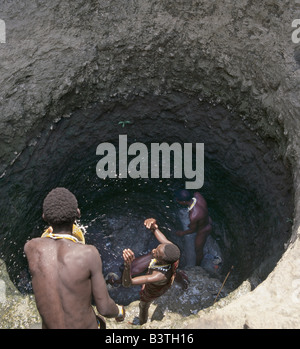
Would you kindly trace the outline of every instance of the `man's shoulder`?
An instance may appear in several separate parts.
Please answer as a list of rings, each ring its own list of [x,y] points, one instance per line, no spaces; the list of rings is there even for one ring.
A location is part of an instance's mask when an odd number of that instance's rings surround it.
[[[204,198],[199,192],[195,192],[193,196],[198,200],[204,200]]]
[[[42,243],[42,238],[38,237],[39,238],[34,238],[30,240],[29,240],[25,243],[24,248],[25,253],[31,249]]]
[[[99,253],[97,249],[94,245],[84,244],[76,244],[77,247],[83,250],[90,255],[98,255]]]
[[[201,205],[196,205],[194,209],[190,211],[190,213],[189,217],[191,222],[194,221],[198,221],[202,219],[206,214],[206,209]]]
[[[93,256],[99,254],[99,253],[97,249],[94,245],[84,244],[71,242],[72,249],[77,249],[78,253],[82,253],[84,255],[89,256]]]
[[[77,246],[86,250],[87,251],[91,252],[92,253],[98,253],[98,252],[97,248],[93,245],[87,244],[76,243],[76,247]]]
[[[24,246],[24,251],[25,253],[30,251],[33,249],[39,248],[39,246],[46,244],[49,242],[49,239],[38,237],[39,238],[34,238],[26,242]],[[88,255],[92,255],[99,254],[99,253],[95,246],[86,244],[74,243],[74,247],[79,249],[87,253]]]
[[[102,262],[100,254],[96,247],[92,245],[83,245],[79,244],[76,246],[78,253],[76,253],[76,258],[79,262],[79,260],[87,266],[92,270],[96,267],[96,268],[101,269],[102,267]]]
[[[97,260],[101,257],[100,256],[99,252],[95,246],[86,244],[76,244],[76,248],[78,249],[78,253],[82,255],[81,256],[88,260],[93,261]]]

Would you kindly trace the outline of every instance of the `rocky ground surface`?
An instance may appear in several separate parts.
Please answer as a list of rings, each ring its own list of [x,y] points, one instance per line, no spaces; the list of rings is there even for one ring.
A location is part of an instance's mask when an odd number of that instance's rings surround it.
[[[23,295],[19,292],[11,281],[7,272],[5,264],[2,259],[0,261],[0,328],[5,329],[15,329],[29,328],[33,325],[40,322],[40,317],[38,312],[36,308],[35,300],[33,295]]]

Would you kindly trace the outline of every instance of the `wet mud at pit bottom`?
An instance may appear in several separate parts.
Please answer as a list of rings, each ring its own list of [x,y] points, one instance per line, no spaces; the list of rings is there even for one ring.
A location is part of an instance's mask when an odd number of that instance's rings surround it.
[[[178,245],[181,251],[181,256],[179,268],[181,270],[192,266],[189,262],[189,256],[194,253],[194,246],[193,241],[186,245],[186,237],[190,240],[194,240],[195,236],[179,237],[175,235],[176,230],[182,230],[179,212],[183,209],[175,207],[174,203],[163,200],[165,205],[165,210],[155,211],[155,204],[150,202],[158,200],[159,194],[153,196],[149,203],[145,213],[145,207],[136,207],[128,208],[127,215],[121,213],[116,217],[113,211],[120,212],[123,205],[116,202],[114,206],[94,220],[90,227],[86,236],[86,242],[96,246],[102,258],[103,264],[103,273],[105,278],[110,273],[115,273],[120,279],[123,261],[122,252],[124,248],[131,248],[137,257],[144,255],[148,253],[159,244],[152,232],[144,227],[144,219],[152,217],[156,218],[162,232],[166,235],[169,240]],[[214,238],[210,236],[207,241],[204,251],[205,255],[203,260],[202,267],[209,273],[215,277],[221,277],[221,271],[222,263],[213,259],[215,256],[221,258],[221,251]],[[113,299],[120,303],[126,305],[139,298],[140,286],[134,286],[130,288],[125,288],[121,286],[115,287],[108,285],[109,292]],[[136,193],[131,195],[131,199],[134,203],[141,199],[146,201],[148,197],[141,193]],[[173,211],[170,211],[170,206],[174,206]],[[213,291],[215,294],[218,290]]]
[[[103,274],[105,278],[110,273],[114,273],[121,277],[121,267],[123,264],[122,252],[124,248],[128,248],[132,249],[136,257],[147,254],[157,247],[159,243],[151,231],[145,228],[144,223],[144,219],[152,217],[156,219],[161,230],[169,240],[178,245],[181,251],[181,256],[179,268],[184,269],[187,264],[188,257],[192,251],[186,249],[185,238],[176,236],[175,232],[183,228],[180,218],[180,212],[183,207],[175,203],[173,193],[177,188],[181,187],[180,183],[174,183],[170,180],[160,181],[144,181],[140,180],[138,184],[133,181],[130,181],[134,188],[127,184],[124,190],[122,181],[115,182],[115,190],[118,183],[120,186],[118,195],[111,196],[109,192],[100,199],[97,205],[98,200],[94,201],[93,207],[89,209],[90,221],[82,217],[81,222],[85,227],[87,232],[85,237],[88,244],[93,244],[98,250],[101,256],[103,264]],[[140,286],[136,286],[129,288],[125,288],[121,286],[117,287],[108,286],[108,290],[112,298],[118,302],[126,305],[133,301],[139,299]],[[84,205],[81,211],[85,211]],[[207,255],[211,252],[207,249]],[[186,207],[183,211],[187,212]],[[211,242],[208,246],[212,246]],[[130,191],[127,189],[131,187]]]

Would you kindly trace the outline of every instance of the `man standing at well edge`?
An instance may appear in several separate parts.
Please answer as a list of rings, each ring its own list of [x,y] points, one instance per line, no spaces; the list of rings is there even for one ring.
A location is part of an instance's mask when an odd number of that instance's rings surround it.
[[[181,231],[177,231],[175,235],[182,236],[189,234],[196,233],[195,242],[196,264],[199,267],[203,258],[203,250],[207,237],[211,233],[212,229],[212,221],[209,215],[207,205],[205,200],[199,192],[195,192],[193,196],[188,190],[182,189],[184,190],[179,190],[175,193],[175,197],[178,203],[184,206],[188,207],[190,223],[187,230]]]
[[[99,313],[104,316],[110,318],[115,317],[117,321],[122,321],[125,316],[124,308],[118,305],[110,298],[102,272],[102,261],[97,249],[91,245],[81,244],[72,233],[73,224],[80,215],[76,197],[68,190],[64,188],[55,188],[46,197],[43,204],[43,218],[53,227],[53,232],[41,238],[32,239],[25,244],[24,250],[29,263],[29,267],[32,277],[32,284],[38,310],[42,318],[43,329],[95,329],[104,327],[105,321],[94,313],[91,303],[92,297]]]

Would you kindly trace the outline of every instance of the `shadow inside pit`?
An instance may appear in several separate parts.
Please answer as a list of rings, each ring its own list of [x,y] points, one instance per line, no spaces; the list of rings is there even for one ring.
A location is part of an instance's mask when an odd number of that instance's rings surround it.
[[[138,178],[100,180],[96,174],[96,165],[100,158],[95,155],[98,142],[108,141],[117,142],[119,134],[125,133],[121,125],[117,129],[120,114],[125,120],[130,119],[131,123],[126,130],[129,142],[140,141],[146,144],[153,142],[203,142],[205,146],[205,180],[200,192],[206,199],[214,227],[211,235],[220,250],[222,264],[218,278],[222,280],[232,265],[236,267],[229,284],[232,289],[255,272],[260,283],[274,267],[284,251],[284,245],[290,237],[293,212],[291,177],[282,163],[272,161],[273,148],[268,146],[242,124],[237,128],[231,127],[231,122],[237,124],[237,118],[223,108],[200,103],[198,99],[175,95],[158,101],[154,95],[138,101],[131,101],[109,106],[103,111],[104,106],[97,106],[74,114],[71,118],[62,120],[41,136],[34,146],[29,146],[14,162],[1,179],[0,187],[2,195],[1,210],[4,219],[0,243],[1,258],[5,260],[11,278],[22,293],[32,292],[23,247],[27,240],[41,235],[46,226],[41,217],[43,199],[52,188],[59,186],[66,187],[76,195],[82,214],[81,222],[87,229],[86,242],[95,245],[102,257],[104,275],[110,272],[119,273],[119,267],[122,263],[122,249],[131,248],[137,255],[146,253],[157,246],[157,242],[143,226],[144,219],[151,217],[156,218],[162,230],[170,240],[180,246],[183,255],[180,267],[185,269],[187,254],[184,240],[173,233],[181,228],[179,208],[174,201],[173,193],[177,189],[184,187],[185,180],[172,178],[164,179]],[[138,298],[138,289],[127,290],[120,288],[109,292],[118,303],[128,304]]]

